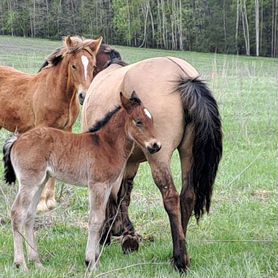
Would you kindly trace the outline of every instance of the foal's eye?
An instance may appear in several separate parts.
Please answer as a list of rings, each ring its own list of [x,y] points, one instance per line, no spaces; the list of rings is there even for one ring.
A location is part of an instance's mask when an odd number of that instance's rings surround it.
[[[138,127],[142,127],[143,126],[143,122],[140,120],[138,119],[134,121],[135,125]]]
[[[73,67],[71,68],[76,69],[76,66],[74,65],[71,66]]]

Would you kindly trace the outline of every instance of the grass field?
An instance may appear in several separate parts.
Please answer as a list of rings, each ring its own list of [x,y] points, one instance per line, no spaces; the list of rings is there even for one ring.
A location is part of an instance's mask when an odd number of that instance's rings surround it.
[[[125,60],[130,63],[150,57],[159,56],[174,56],[183,58],[195,66],[202,74],[203,79],[207,80],[218,101],[223,122],[224,136],[224,154],[216,180],[211,212],[197,225],[193,217],[189,225],[188,246],[192,261],[187,277],[277,277],[278,246],[277,231],[278,218],[277,207],[277,127],[278,63],[275,59],[187,52],[180,52],[146,49],[139,49],[116,46]],[[36,224],[40,255],[47,270],[40,272],[32,268],[28,274],[20,272],[13,267],[13,246],[9,211],[17,190],[16,186],[10,187],[3,182],[3,166],[0,165],[0,277],[83,277],[85,272],[84,259],[87,233],[86,229],[88,215],[87,190],[59,184],[57,190],[59,205],[57,209],[37,217]],[[138,253],[123,255],[119,242],[115,242],[104,250],[99,269],[91,277],[179,277],[170,264],[170,258],[172,254],[172,246],[168,219],[163,207],[160,194],[152,180],[148,166],[144,163],[141,167],[135,182],[130,211],[131,217],[138,232],[145,238]],[[12,66],[25,72],[34,73],[38,70],[47,55],[61,43],[47,40],[4,37],[0,37],[0,64]],[[172,169],[176,185],[180,189],[181,183],[178,156],[174,155]],[[0,130],[0,146],[9,135],[8,132]],[[81,129],[78,121],[75,126],[75,133]]]

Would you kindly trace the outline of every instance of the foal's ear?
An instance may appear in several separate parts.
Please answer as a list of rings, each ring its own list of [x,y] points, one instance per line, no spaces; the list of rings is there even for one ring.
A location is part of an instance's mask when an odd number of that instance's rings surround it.
[[[92,40],[92,41],[89,45],[90,49],[95,53],[93,54],[97,54],[97,52],[98,52],[101,45],[103,39],[101,35],[97,40]]]
[[[137,106],[141,105],[141,101],[137,95],[135,91],[133,91],[129,100],[132,104],[133,106]]]
[[[131,99],[126,98],[121,91],[120,94],[121,103],[124,108],[127,112],[129,114],[131,114],[134,108],[140,105],[141,103],[140,99],[137,96],[135,92],[134,90],[130,98]]]
[[[129,114],[131,114],[133,110],[133,108],[134,108],[130,102],[130,100],[124,96],[122,92],[120,92],[120,98],[122,106],[127,112]]]

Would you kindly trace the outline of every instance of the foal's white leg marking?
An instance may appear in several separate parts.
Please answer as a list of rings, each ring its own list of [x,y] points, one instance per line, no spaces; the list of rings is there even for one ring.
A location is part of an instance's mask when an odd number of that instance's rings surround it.
[[[84,75],[86,81],[87,79],[87,69],[89,61],[87,57],[84,55],[82,55],[81,58],[84,69]]]

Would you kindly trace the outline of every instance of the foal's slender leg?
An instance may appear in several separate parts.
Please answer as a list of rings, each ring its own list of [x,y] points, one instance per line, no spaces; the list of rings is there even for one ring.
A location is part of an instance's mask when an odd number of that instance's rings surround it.
[[[27,215],[28,209],[33,198],[38,189],[38,186],[20,184],[19,188],[20,188],[15,200],[12,206],[11,213],[13,231],[14,239],[14,262],[17,267],[21,267],[24,270],[28,270],[26,264],[24,255],[23,244],[23,240],[25,240],[24,235],[24,226]]]
[[[178,148],[181,162],[182,178],[182,189],[180,195],[181,212],[182,218],[182,224],[184,232],[186,238],[187,231],[187,227],[188,223],[193,211],[195,198],[194,188],[193,187],[190,174],[193,161],[193,157],[192,152],[194,136],[193,126],[189,124],[186,128],[184,138],[181,144]]]
[[[161,192],[165,209],[167,212],[170,222],[171,230],[173,245],[173,258],[175,267],[181,272],[185,272],[188,266],[189,262],[187,256],[184,233],[182,227],[181,219],[180,200],[179,195],[174,185],[170,169],[169,163],[157,162],[149,161],[151,166],[153,178],[160,191]]]
[[[48,182],[47,182],[45,187],[43,191],[41,196],[40,201],[37,208],[38,211],[47,211],[56,207],[55,192],[55,178],[49,178]]]
[[[105,220],[105,213],[106,207],[111,190],[111,185],[104,183],[89,183],[89,200],[90,206],[89,225],[88,238],[86,250],[86,255],[85,262],[91,271],[96,267],[95,263],[99,255],[100,233]]]
[[[37,245],[34,232],[34,225],[37,206],[39,202],[40,198],[40,196],[45,185],[45,183],[39,187],[39,188],[35,194],[33,200],[32,200],[28,210],[27,217],[25,222],[25,226],[26,238],[28,243],[26,245],[27,249],[27,253],[29,261],[33,261],[38,268],[42,268],[42,265],[40,261]]]

